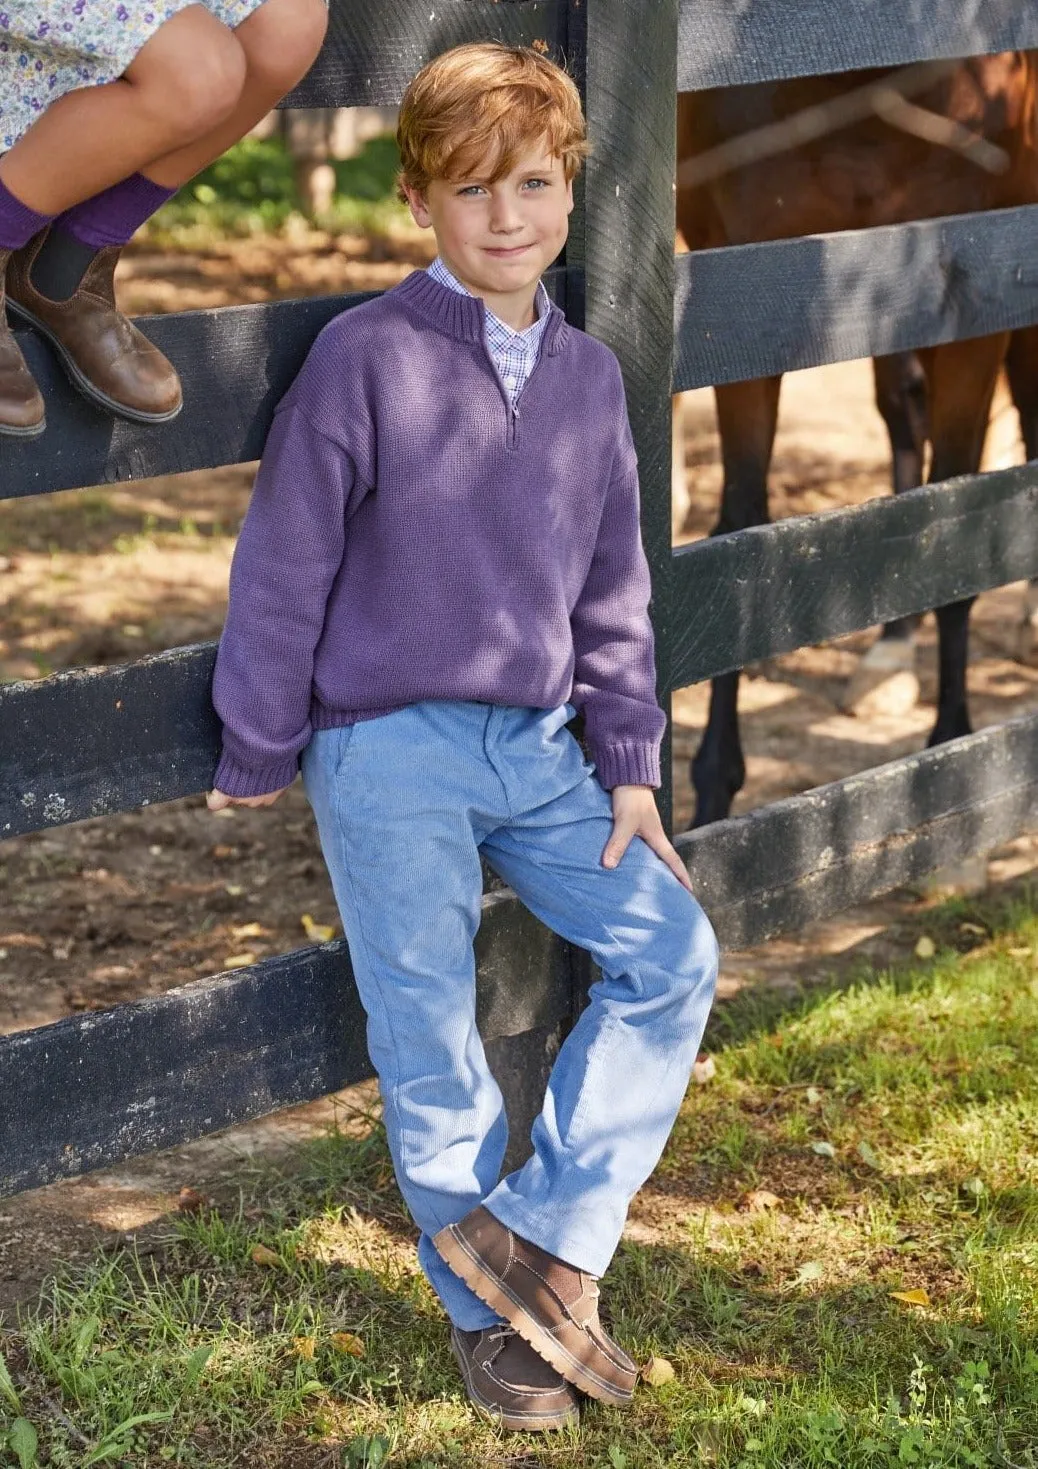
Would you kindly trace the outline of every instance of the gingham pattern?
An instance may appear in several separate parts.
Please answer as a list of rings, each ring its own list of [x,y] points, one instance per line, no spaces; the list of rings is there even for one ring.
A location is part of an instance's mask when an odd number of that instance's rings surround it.
[[[504,383],[511,402],[514,406],[537,360],[549,309],[549,300],[543,283],[539,281],[535,297],[536,321],[523,331],[516,332],[487,308],[485,312],[485,336],[488,348]],[[466,295],[472,295],[457,279],[438,255],[427,269],[429,274],[441,284]]]

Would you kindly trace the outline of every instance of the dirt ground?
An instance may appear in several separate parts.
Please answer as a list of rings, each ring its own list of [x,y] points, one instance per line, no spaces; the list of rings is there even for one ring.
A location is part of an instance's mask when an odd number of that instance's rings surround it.
[[[207,813],[202,796],[16,838],[0,848],[0,1034],[43,1025],[79,1010],[105,1008],[308,943],[312,923],[340,930],[308,806],[298,781],[274,809]],[[220,634],[234,533],[247,505],[254,465],[0,504],[0,679],[34,679],[70,666],[114,662]],[[160,1228],[184,1184],[220,1196],[256,1155],[289,1157],[297,1141],[327,1123],[339,1102],[327,1099],[116,1169],[0,1201],[0,1321],[31,1299],[41,1278],[59,1262],[80,1257],[100,1239],[114,1242]],[[745,677],[740,694],[748,777],[737,811],[885,762],[922,747],[933,720],[935,678],[932,618],[918,640],[921,703],[904,714],[862,718],[839,712],[838,700],[873,631],[771,660]],[[383,288],[429,258],[427,239],[417,234],[374,245],[303,232],[289,240],[237,242],[194,256],[136,249],[119,272],[123,305],[135,312],[198,308],[337,290]],[[774,517],[857,503],[888,491],[888,450],[872,403],[869,364],[853,363],[791,375],[786,380],[772,480]],[[866,955],[880,963],[911,953],[935,897],[904,891],[758,949],[725,955],[722,995],[746,983],[794,985]],[[1038,667],[1020,659],[1017,635],[1023,589],[1016,585],[981,596],[974,610],[969,685],[976,728],[1038,707]],[[719,473],[711,397],[701,392],[686,395],[686,466],[692,506],[680,542],[706,534],[716,513]],[[708,690],[697,686],[674,696],[676,830],[689,826],[693,808],[687,768],[705,722]],[[988,876],[998,885],[1026,883],[1038,860],[1038,841],[1024,837],[991,855]],[[986,465],[1015,462],[1022,457],[1008,403],[998,397]]]

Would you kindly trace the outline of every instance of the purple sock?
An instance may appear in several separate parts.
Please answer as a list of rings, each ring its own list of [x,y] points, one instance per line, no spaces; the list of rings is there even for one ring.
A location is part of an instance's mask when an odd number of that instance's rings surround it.
[[[141,225],[178,191],[153,183],[138,172],[73,207],[57,217],[56,227],[86,245],[98,250],[106,247],[126,244]]]
[[[18,250],[48,224],[53,216],[40,213],[23,204],[0,180],[0,249]]]

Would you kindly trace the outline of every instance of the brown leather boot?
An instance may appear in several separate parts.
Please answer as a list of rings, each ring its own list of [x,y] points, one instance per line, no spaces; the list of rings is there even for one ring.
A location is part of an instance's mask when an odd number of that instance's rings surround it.
[[[509,1326],[501,1325],[470,1332],[452,1326],[451,1346],[461,1370],[469,1398],[487,1416],[509,1429],[536,1431],[561,1428],[579,1421],[579,1400],[577,1392]]]
[[[23,438],[36,437],[44,431],[46,425],[44,401],[38,387],[30,373],[18,344],[8,326],[4,308],[4,282],[9,250],[0,249],[0,434]]]
[[[480,1205],[457,1223],[448,1226],[433,1236],[433,1245],[452,1270],[569,1382],[589,1396],[618,1406],[631,1401],[637,1378],[637,1365],[607,1334],[599,1321],[597,1280],[515,1234]]]
[[[36,290],[31,280],[32,265],[47,233],[44,229],[20,250],[12,253],[7,268],[7,301],[13,314],[33,326],[49,340],[74,386],[96,405],[134,422],[161,423],[174,418],[182,409],[182,390],[177,372],[165,356],[115,307],[114,270],[122,248],[116,245],[98,251],[76,291],[67,301],[52,301]]]

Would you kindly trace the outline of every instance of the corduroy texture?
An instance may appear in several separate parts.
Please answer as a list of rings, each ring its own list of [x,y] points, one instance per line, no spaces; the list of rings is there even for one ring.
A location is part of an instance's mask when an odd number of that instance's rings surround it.
[[[655,697],[654,640],[647,609],[652,584],[640,537],[637,465],[618,362],[607,346],[569,325],[553,302],[541,350],[517,406],[511,404],[485,347],[483,299],[456,293],[420,269],[381,296],[339,315],[320,333],[296,381],[278,407],[232,564],[229,609],[215,668],[212,698],[224,725],[223,749],[213,786],[233,796],[256,795],[287,786],[314,730],[353,723],[427,698],[549,708],[569,700],[584,713],[587,741],[602,784],[660,784],[659,749],[666,721]]]
[[[495,1321],[493,1311],[441,1259],[430,1237],[481,1203],[515,1233],[577,1269],[601,1276],[616,1250],[631,1198],[656,1165],[683,1098],[712,1001],[719,957],[713,930],[696,900],[646,842],[634,837],[614,869],[600,860],[613,828],[612,805],[567,727],[572,703],[548,710],[432,700],[416,703],[383,719],[317,733],[302,756],[303,777],[349,946],[353,975],[367,1015],[367,1048],[379,1075],[386,1130],[398,1183],[420,1233],[419,1261],[455,1325],[474,1331]],[[543,1107],[531,1130],[532,1155],[519,1171],[500,1177],[508,1134],[501,1093],[487,1065],[477,1023],[473,937],[479,927],[483,892],[481,856],[543,925],[589,953],[602,972],[552,1066]]]
[[[136,173],[63,212],[55,221],[55,228],[71,235],[81,243],[97,249],[125,245],[148,219],[178,191],[154,183],[140,173]]]
[[[0,249],[11,250],[19,249],[50,222],[52,216],[40,213],[27,206],[19,199],[0,180]]]

